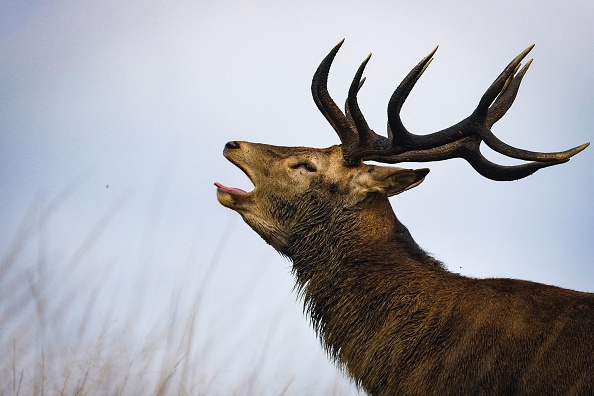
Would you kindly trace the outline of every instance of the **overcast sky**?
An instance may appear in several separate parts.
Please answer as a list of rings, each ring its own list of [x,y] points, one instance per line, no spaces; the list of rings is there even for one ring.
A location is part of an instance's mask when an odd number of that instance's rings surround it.
[[[594,3],[590,1],[369,1],[286,2],[272,1],[86,1],[70,2],[0,1],[0,254],[6,258],[26,224],[32,224],[18,263],[24,268],[43,259],[44,271],[70,274],[66,280],[84,289],[101,275],[106,283],[97,299],[118,305],[131,304],[146,316],[165,309],[174,290],[183,286],[185,308],[204,286],[203,332],[219,334],[209,343],[214,366],[228,363],[222,382],[251,365],[267,344],[270,361],[263,387],[274,393],[279,381],[293,379],[296,394],[317,378],[333,385],[335,370],[325,357],[293,293],[289,262],[274,252],[236,214],[217,204],[214,181],[251,190],[248,177],[222,157],[222,147],[229,140],[321,147],[337,144],[339,140],[311,100],[309,82],[319,62],[340,39],[347,38],[330,72],[330,92],[342,104],[354,71],[369,52],[373,53],[359,101],[370,125],[379,133],[384,133],[386,106],[391,93],[405,74],[437,44],[441,47],[402,110],[404,124],[419,135],[443,128],[463,119],[473,110],[482,94],[510,60],[533,42],[533,62],[512,109],[492,130],[507,143],[536,151],[561,151],[594,139]],[[443,261],[450,270],[477,277],[514,277],[594,292],[594,149],[590,148],[565,164],[542,170],[524,180],[506,183],[484,180],[461,160],[428,164],[432,171],[422,185],[392,200],[393,208],[421,246]],[[343,384],[338,388],[351,393],[353,388]],[[321,385],[314,386],[322,394],[329,391]]]

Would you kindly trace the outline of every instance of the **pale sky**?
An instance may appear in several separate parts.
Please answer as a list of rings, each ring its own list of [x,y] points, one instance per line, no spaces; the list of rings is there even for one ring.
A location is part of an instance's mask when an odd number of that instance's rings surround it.
[[[319,62],[340,39],[347,38],[330,73],[330,94],[342,104],[354,71],[369,52],[374,53],[365,73],[367,81],[358,98],[368,121],[377,133],[385,133],[386,107],[391,93],[405,74],[437,44],[440,48],[403,108],[403,120],[410,131],[423,134],[447,127],[470,114],[483,93],[511,59],[534,42],[533,61],[512,109],[492,130],[507,143],[536,151],[561,151],[594,139],[594,3],[590,1],[458,1],[372,2],[184,1],[177,2],[88,0],[75,2],[2,1],[0,5],[0,252],[3,261],[26,234],[13,271],[44,271],[59,278],[52,290],[67,286],[74,301],[102,282],[96,297],[99,314],[88,319],[100,323],[111,310],[136,311],[139,323],[150,323],[170,307],[171,296],[181,290],[179,308],[182,313],[201,294],[201,317],[197,338],[208,344],[204,367],[219,372],[215,389],[225,393],[238,375],[252,368],[264,352],[260,388],[274,395],[290,380],[290,393],[355,393],[347,382],[333,385],[340,375],[324,355],[294,294],[290,263],[262,241],[236,214],[217,204],[214,181],[251,190],[247,176],[221,156],[224,143],[233,139],[289,146],[325,147],[340,142],[312,101],[309,84]],[[432,171],[422,185],[392,200],[394,210],[422,247],[444,262],[450,270],[475,277],[516,277],[594,293],[594,151],[591,147],[564,165],[548,168],[517,182],[494,182],[482,178],[461,160],[427,164]]]

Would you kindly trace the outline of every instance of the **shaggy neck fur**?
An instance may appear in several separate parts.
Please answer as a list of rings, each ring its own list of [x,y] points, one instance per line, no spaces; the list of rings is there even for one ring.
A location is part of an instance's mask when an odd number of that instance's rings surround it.
[[[412,238],[406,227],[397,220],[386,198],[380,204],[374,205],[374,212],[364,214],[328,207],[319,211],[325,215],[292,233],[293,239],[284,253],[292,259],[297,286],[315,330],[332,358],[344,365],[360,385],[372,394],[377,394],[383,389],[389,389],[398,378],[387,378],[384,374],[386,364],[398,363],[404,374],[409,360],[423,339],[411,339],[430,335],[422,330],[428,320],[436,320],[437,311],[428,313],[427,309],[442,286],[444,277],[452,277],[439,262],[423,251]],[[386,354],[386,345],[391,345],[392,355]],[[402,321],[395,321],[393,316],[402,316]],[[390,332],[386,332],[385,326],[391,326]]]

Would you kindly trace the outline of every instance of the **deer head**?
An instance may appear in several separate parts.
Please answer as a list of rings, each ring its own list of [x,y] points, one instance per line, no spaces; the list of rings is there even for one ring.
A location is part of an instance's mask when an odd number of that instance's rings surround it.
[[[247,192],[234,188],[229,188],[217,183],[217,197],[222,205],[237,211],[251,227],[278,251],[289,254],[288,249],[303,232],[327,225],[336,214],[345,211],[365,213],[364,207],[375,208],[373,197],[387,197],[400,193],[421,183],[429,169],[416,170],[368,165],[363,163],[353,166],[344,160],[343,149],[339,146],[322,149],[272,146],[245,142],[230,142],[225,145],[224,156],[244,171],[256,187],[253,191]]]
[[[400,117],[402,105],[416,82],[432,61],[436,48],[416,65],[393,93],[388,105],[388,126],[387,137],[378,135],[370,129],[357,104],[357,94],[364,82],[363,73],[370,56],[365,59],[357,71],[351,84],[343,113],[329,95],[327,88],[328,73],[335,56],[342,44],[342,39],[323,60],[314,75],[312,83],[312,92],[315,103],[339,136],[342,144],[324,149],[301,147],[282,147],[234,141],[227,143],[224,150],[224,156],[244,171],[256,187],[253,191],[247,192],[216,183],[218,199],[223,205],[239,212],[250,226],[275,248],[284,253],[303,227],[311,227],[316,222],[326,223],[338,212],[362,213],[375,210],[385,210],[376,202],[416,186],[423,181],[429,169],[412,170],[365,164],[365,160],[389,163],[438,161],[457,157],[463,158],[484,177],[495,180],[516,180],[527,176],[542,168],[563,163],[587,147],[588,143],[563,152],[543,153],[524,150],[510,146],[499,140],[491,131],[492,125],[502,117],[512,104],[531,61],[520,69],[520,63],[533,47],[527,48],[508,65],[487,90],[470,116],[446,129],[423,136],[413,134],[404,127]],[[482,141],[499,153],[513,158],[532,161],[523,165],[507,166],[497,165],[487,160],[478,149]]]

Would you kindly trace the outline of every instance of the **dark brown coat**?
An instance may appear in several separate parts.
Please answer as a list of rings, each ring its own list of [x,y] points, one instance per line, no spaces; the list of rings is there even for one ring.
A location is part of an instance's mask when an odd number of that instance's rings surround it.
[[[298,288],[314,327],[330,355],[341,364],[362,388],[371,395],[518,394],[594,394],[594,295],[531,282],[509,279],[471,279],[447,271],[442,264],[422,250],[393,213],[387,196],[419,183],[428,172],[367,165],[352,167],[343,164],[339,145],[328,149],[288,148],[233,141],[227,145],[225,156],[245,171],[255,184],[254,191],[247,193],[218,184],[218,199],[226,206],[238,211],[249,225],[277,250],[292,260]],[[304,168],[306,159],[315,172]]]
[[[371,132],[359,109],[356,99],[367,57],[352,81],[344,115],[329,96],[326,86],[329,67],[342,42],[324,59],[313,78],[312,91],[317,105],[338,134],[343,145],[323,149],[282,147],[235,141],[225,144],[224,156],[243,170],[256,186],[250,193],[216,183],[218,201],[237,212],[263,239],[292,261],[298,289],[315,329],[333,360],[345,367],[356,383],[371,395],[594,395],[594,295],[526,281],[507,279],[473,279],[454,274],[420,248],[394,214],[387,198],[421,184],[429,170],[414,170],[365,164],[363,159],[386,162],[433,161],[462,156],[481,174],[493,180],[512,180],[526,177],[539,169],[564,162],[587,147],[588,143],[560,153],[537,153],[513,148],[496,139],[489,129],[509,109],[529,64],[520,69],[520,62],[531,47],[514,59],[487,91],[470,117],[447,129],[425,136],[412,135],[400,122],[399,111],[413,85],[427,67],[435,50],[418,64],[395,91],[388,107],[389,131],[388,139]],[[483,141],[502,154],[534,162],[510,167],[493,164],[482,156],[477,147]]]

